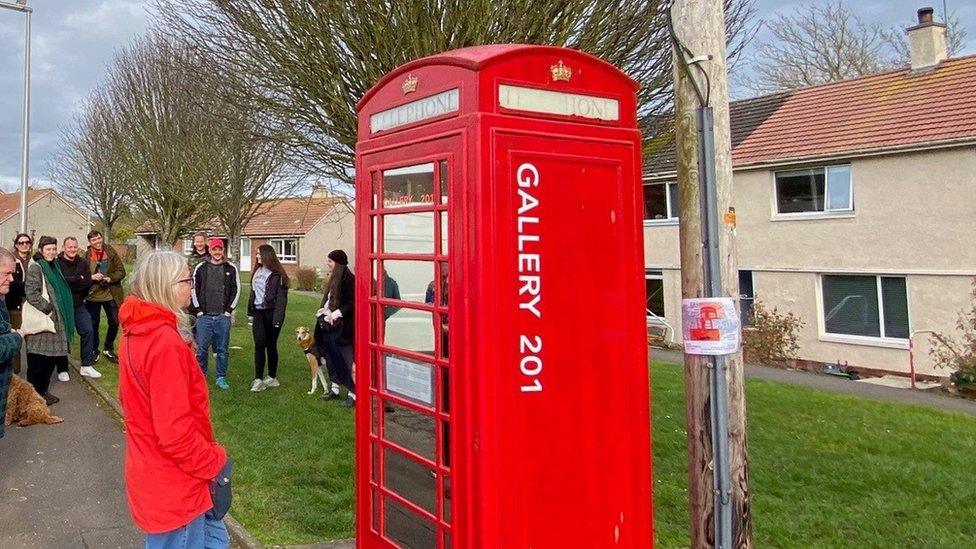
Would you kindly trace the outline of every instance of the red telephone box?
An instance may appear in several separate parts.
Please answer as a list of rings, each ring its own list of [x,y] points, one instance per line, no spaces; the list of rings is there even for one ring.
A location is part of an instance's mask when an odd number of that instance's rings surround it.
[[[357,147],[357,385],[357,539],[359,547],[450,548],[635,548],[652,546],[650,428],[643,269],[640,135],[636,128],[635,83],[613,66],[578,51],[542,46],[496,45],[451,51],[411,62],[389,73],[359,101],[359,141]]]

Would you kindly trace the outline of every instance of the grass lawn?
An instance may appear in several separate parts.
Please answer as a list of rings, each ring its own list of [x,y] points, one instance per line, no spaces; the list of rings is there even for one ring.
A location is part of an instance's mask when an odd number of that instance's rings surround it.
[[[976,422],[971,417],[917,407],[877,402],[752,379],[747,384],[755,540],[758,547],[971,547],[976,536],[976,474]],[[231,337],[230,391],[212,390],[212,407],[218,437],[234,457],[236,466],[234,516],[264,544],[294,544],[352,536],[354,514],[353,411],[308,395],[309,374],[306,362],[291,338],[296,325],[310,323],[319,300],[292,293],[280,344],[282,363],[278,374],[283,387],[254,394],[247,391],[253,375],[252,345],[244,311],[240,311]],[[655,527],[657,547],[685,547],[689,546],[682,371],[676,365],[654,364],[653,371]],[[101,359],[102,383],[115,394],[118,373]]]
[[[976,487],[972,481],[976,470],[976,420],[968,416],[900,404],[884,403],[758,380],[747,380],[749,454],[755,540],[758,547],[972,547],[976,538]],[[658,547],[685,547],[689,546],[682,372],[679,366],[654,364],[653,370],[655,528]]]

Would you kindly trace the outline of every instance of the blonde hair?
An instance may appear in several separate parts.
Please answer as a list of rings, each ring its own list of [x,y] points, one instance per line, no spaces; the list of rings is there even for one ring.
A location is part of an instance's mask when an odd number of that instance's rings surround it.
[[[129,288],[132,293],[141,299],[163,306],[176,314],[179,326],[186,329],[189,325],[189,318],[184,308],[185,304],[180,302],[177,296],[177,286],[183,270],[187,266],[185,257],[174,250],[153,250],[139,260],[129,283]]]

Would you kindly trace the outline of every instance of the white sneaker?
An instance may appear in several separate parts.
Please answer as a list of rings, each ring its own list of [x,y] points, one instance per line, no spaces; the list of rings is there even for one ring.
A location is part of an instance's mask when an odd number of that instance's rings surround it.
[[[251,389],[250,387],[251,392],[257,392],[264,391],[266,387],[264,382],[260,379],[256,379],[252,382]]]
[[[62,382],[66,382],[70,381],[70,378],[68,372],[62,372],[58,374],[58,380]]]
[[[269,376],[264,378],[263,383],[266,388],[277,387],[281,386],[277,379]]]
[[[86,367],[81,367],[79,371],[82,376],[93,378],[99,378],[103,375],[92,367],[88,366]]]

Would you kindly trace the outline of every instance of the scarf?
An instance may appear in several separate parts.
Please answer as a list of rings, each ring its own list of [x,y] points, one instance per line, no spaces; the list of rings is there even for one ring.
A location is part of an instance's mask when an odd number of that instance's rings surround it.
[[[55,304],[64,326],[66,333],[66,338],[69,345],[73,339],[75,330],[73,298],[61,271],[59,266],[47,261],[42,258],[38,263],[47,282],[49,282],[53,288],[55,296],[51,296],[51,301]]]

